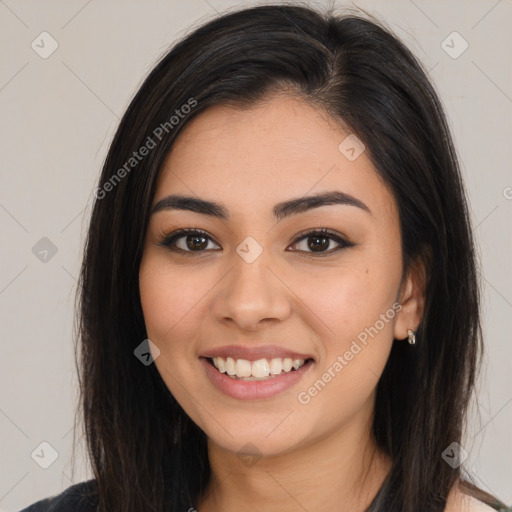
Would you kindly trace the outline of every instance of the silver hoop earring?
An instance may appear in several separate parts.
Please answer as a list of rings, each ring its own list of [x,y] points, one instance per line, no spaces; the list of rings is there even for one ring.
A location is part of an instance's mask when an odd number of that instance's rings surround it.
[[[412,345],[414,345],[416,342],[415,333],[413,330],[409,329],[408,330],[408,343]]]

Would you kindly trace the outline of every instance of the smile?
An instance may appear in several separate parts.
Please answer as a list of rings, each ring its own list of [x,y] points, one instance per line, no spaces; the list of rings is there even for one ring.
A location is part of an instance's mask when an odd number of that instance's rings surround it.
[[[200,357],[199,359],[205,370],[207,377],[215,389],[232,398],[243,400],[249,400],[266,399],[279,395],[299,382],[315,363],[312,358],[306,359],[276,358],[266,359],[261,358],[254,361],[218,356],[214,358]]]
[[[224,373],[235,379],[247,381],[262,380],[275,377],[277,375],[297,370],[305,364],[305,359],[279,358],[275,358],[269,359],[263,358],[252,362],[245,359],[236,359],[229,357],[216,357],[209,359],[220,373]]]

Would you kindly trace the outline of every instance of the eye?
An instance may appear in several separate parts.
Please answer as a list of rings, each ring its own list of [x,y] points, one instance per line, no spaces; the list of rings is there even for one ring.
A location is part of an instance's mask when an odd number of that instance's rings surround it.
[[[290,247],[295,247],[291,252],[303,252],[320,256],[326,256],[345,248],[354,246],[354,244],[325,228],[315,228],[300,233]],[[210,250],[219,250],[220,246],[214,241],[208,233],[202,230],[194,228],[195,229],[180,229],[161,240],[157,245],[166,247],[172,251],[191,254],[192,253],[200,253]],[[218,247],[216,248],[209,248],[209,241]],[[303,244],[303,248],[296,249],[300,246],[300,242]],[[333,241],[337,246],[331,247]]]
[[[345,248],[354,246],[354,244],[325,228],[316,228],[299,234],[292,246],[298,247],[303,242],[303,249],[299,249],[300,252],[305,252],[311,254],[315,254],[319,256],[326,256]],[[333,242],[339,245],[326,251],[331,245],[332,241]]]
[[[206,231],[196,229],[181,229],[164,238],[158,245],[166,247],[170,250],[178,252],[188,253],[197,252],[203,252],[208,249],[209,241],[213,241]]]

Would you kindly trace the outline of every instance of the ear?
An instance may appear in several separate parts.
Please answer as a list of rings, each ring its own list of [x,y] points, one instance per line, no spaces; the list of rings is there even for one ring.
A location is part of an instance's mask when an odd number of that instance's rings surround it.
[[[425,302],[425,293],[427,278],[427,270],[424,258],[419,257],[410,263],[401,285],[398,296],[397,301],[402,307],[398,313],[394,328],[394,338],[400,340],[407,338],[409,329],[416,331],[423,317]]]

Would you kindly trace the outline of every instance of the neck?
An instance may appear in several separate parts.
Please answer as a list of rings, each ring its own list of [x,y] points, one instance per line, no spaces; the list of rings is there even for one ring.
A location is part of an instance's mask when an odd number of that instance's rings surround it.
[[[208,453],[211,470],[211,477],[206,490],[198,501],[198,512],[211,512],[221,510],[225,512],[246,511],[289,512],[301,510],[342,510],[346,512],[363,512],[368,507],[380,488],[391,466],[390,459],[378,450],[369,428],[362,429],[359,423],[336,431],[323,438],[276,456],[263,457],[251,465],[239,458],[236,453],[228,451],[208,440]]]

